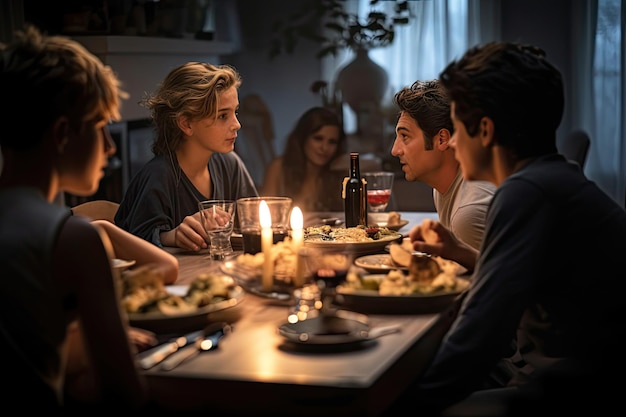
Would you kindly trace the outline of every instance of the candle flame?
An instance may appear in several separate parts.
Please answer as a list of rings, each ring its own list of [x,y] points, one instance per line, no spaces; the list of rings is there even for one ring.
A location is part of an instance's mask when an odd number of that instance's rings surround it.
[[[266,201],[265,200],[261,200],[259,207],[259,214],[260,224],[262,228],[270,228],[272,225],[271,212],[270,214],[269,208]]]
[[[302,229],[303,227],[303,215],[301,209],[297,206],[295,206],[292,210],[290,220],[290,225],[292,229]]]

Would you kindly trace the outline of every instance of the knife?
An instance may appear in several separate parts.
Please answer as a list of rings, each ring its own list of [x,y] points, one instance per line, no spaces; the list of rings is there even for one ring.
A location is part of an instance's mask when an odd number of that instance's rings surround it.
[[[217,348],[221,338],[227,335],[232,331],[232,327],[230,324],[223,322],[219,322],[208,325],[204,330],[204,335],[196,340],[194,344],[190,345],[170,356],[161,363],[160,369],[166,371],[172,370],[186,360],[194,356],[203,351],[209,351]]]
[[[189,344],[194,343],[199,338],[203,337],[205,333],[203,330],[198,330],[176,338],[172,338],[167,342],[145,351],[139,354],[139,365],[144,369],[149,369],[162,362],[166,358],[178,350]]]

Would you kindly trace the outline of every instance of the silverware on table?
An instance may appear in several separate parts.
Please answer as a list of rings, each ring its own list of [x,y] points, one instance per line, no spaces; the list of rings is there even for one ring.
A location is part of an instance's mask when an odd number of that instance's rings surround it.
[[[138,361],[141,368],[145,369],[149,369],[160,363],[173,353],[186,346],[195,342],[196,340],[204,335],[204,330],[198,330],[176,338],[172,338],[167,342],[142,352],[138,356]]]
[[[221,338],[227,335],[232,331],[232,327],[230,324],[223,322],[219,322],[208,325],[203,331],[203,336],[196,339],[194,343],[189,345],[175,353],[171,355],[161,363],[160,369],[164,371],[172,370],[186,360],[200,353],[200,352],[212,350],[217,348]]]

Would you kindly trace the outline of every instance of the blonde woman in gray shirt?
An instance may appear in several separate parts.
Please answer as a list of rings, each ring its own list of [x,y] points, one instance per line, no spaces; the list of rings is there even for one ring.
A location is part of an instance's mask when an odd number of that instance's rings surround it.
[[[493,184],[483,181],[467,181],[463,179],[459,164],[454,157],[454,150],[448,145],[454,130],[450,115],[450,104],[445,91],[437,80],[418,81],[396,93],[393,101],[401,111],[396,126],[396,137],[390,154],[398,157],[407,181],[420,181],[433,188],[433,198],[440,222],[458,238],[478,251],[481,243],[484,230],[486,213],[495,188]]]

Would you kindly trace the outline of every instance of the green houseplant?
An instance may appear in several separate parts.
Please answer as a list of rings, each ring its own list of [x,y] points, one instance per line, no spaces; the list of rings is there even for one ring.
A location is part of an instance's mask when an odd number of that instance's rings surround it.
[[[272,29],[273,35],[271,42],[269,56],[273,58],[283,53],[293,53],[300,39],[307,39],[321,45],[315,57],[322,58],[328,55],[335,55],[344,48],[349,48],[355,51],[362,50],[368,51],[374,48],[388,46],[393,42],[395,34],[395,25],[408,24],[410,16],[410,10],[407,0],[393,0],[394,6],[394,15],[389,15],[385,12],[372,9],[363,22],[356,13],[350,13],[345,10],[345,2],[336,0],[312,0],[303,3],[303,7],[283,20],[275,21]],[[370,6],[375,6],[381,0],[370,0]]]

